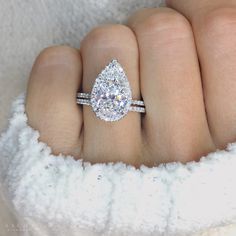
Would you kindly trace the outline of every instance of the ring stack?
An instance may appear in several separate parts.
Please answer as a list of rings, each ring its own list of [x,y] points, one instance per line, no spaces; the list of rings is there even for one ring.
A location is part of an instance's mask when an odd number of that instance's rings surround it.
[[[117,121],[124,117],[130,111],[136,112],[145,113],[145,105],[143,101],[139,100],[132,100],[132,93],[130,85],[124,70],[117,60],[112,60],[105,68],[97,77],[93,86],[91,93],[87,93],[79,92],[77,95],[77,104],[86,105],[91,106],[96,116],[101,119],[107,121]]]

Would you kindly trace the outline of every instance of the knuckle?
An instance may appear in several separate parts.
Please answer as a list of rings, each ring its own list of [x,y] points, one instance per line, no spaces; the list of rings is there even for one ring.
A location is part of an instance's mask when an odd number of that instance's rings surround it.
[[[233,35],[231,34],[236,32],[236,8],[218,8],[209,11],[205,14],[203,27],[205,32],[207,31],[210,35],[214,36],[218,36],[228,34]]]
[[[82,41],[81,44],[81,50],[83,50],[83,48],[87,48],[92,46],[99,47],[106,47],[114,45],[119,45],[125,41],[131,42],[130,41],[130,40],[134,40],[135,38],[132,31],[127,26],[119,24],[114,24],[116,25],[106,25],[95,28],[91,31],[88,34]]]
[[[38,58],[45,59],[49,58],[54,56],[57,57],[68,55],[72,55],[72,56],[78,53],[78,51],[74,48],[67,46],[51,46],[42,50],[39,55]]]
[[[81,65],[81,61],[80,54],[78,50],[69,46],[51,46],[42,50],[36,59],[36,64],[41,67],[41,66],[45,66],[62,65],[69,65],[67,64],[74,65]]]
[[[177,40],[181,38],[189,37],[191,34],[191,29],[188,21],[185,17],[178,13],[173,11],[167,10],[169,11],[158,11],[155,13],[149,16],[141,23],[137,26],[136,31],[138,35],[142,37],[142,34],[144,37],[148,36],[149,38],[153,36],[156,41],[163,39],[162,38],[166,40],[167,39],[173,41]]]

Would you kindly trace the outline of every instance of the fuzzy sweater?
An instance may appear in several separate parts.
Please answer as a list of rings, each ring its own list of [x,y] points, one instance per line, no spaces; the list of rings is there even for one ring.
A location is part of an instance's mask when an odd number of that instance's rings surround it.
[[[190,162],[186,164],[176,163],[170,163],[156,167],[149,168],[143,165],[138,169],[123,163],[92,164],[81,159],[76,161],[71,156],[55,156],[51,153],[51,149],[44,143],[38,141],[40,134],[27,125],[27,117],[24,111],[24,96],[22,95],[13,103],[12,117],[7,131],[2,134],[0,141],[0,178],[8,198],[12,200],[13,206],[24,225],[28,224],[31,227],[41,226],[56,233],[70,232],[70,235],[149,235],[162,236],[190,235],[213,227],[236,223],[236,143],[229,144],[226,150],[218,151],[209,154],[198,162]]]

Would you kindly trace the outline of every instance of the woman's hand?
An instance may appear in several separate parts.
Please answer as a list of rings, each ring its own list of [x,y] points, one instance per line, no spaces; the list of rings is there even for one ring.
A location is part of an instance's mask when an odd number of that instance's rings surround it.
[[[53,152],[73,155],[76,159],[82,158],[93,163],[99,162],[120,161],[134,165],[138,167],[142,164],[153,166],[164,162],[177,161],[185,162],[198,159],[202,156],[219,148],[224,148],[227,143],[235,141],[236,133],[236,65],[236,1],[208,1],[169,0],[168,5],[174,9],[167,8],[145,9],[139,11],[130,18],[126,26],[122,25],[112,25],[100,26],[90,32],[82,41],[80,50],[64,46],[53,47],[45,49],[38,57],[33,67],[29,82],[26,105],[26,110],[31,126],[40,131],[40,139],[52,147]],[[76,105],[76,91],[90,92],[96,77],[108,62],[115,58],[119,60],[124,68],[132,88],[133,100],[143,98],[146,106],[146,114],[143,116],[138,113],[129,112],[122,120],[115,122],[105,122],[97,118],[90,107]],[[200,60],[201,72],[199,65]]]

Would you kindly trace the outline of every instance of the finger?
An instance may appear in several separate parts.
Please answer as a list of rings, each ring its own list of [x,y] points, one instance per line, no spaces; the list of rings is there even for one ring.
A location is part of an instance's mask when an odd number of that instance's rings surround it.
[[[186,1],[181,0],[179,1],[169,1],[169,4],[180,11],[187,16],[192,23],[196,37],[196,41],[201,65],[205,100],[209,123],[211,132],[215,143],[218,148],[224,148],[228,142],[232,142],[236,140],[236,128],[235,124],[236,120],[236,111],[235,107],[236,93],[236,69],[235,65],[236,57],[236,50],[235,46],[236,36],[236,1],[225,1],[221,0],[213,1],[190,1],[194,4],[185,4]],[[195,5],[196,9],[192,9]]]
[[[136,34],[139,46],[140,54],[140,66],[141,90],[146,107],[147,114],[144,118],[144,130],[149,153],[155,158],[157,163],[173,161],[180,161],[184,162],[197,159],[208,152],[213,148],[212,141],[209,132],[204,107],[200,75],[198,63],[192,31],[188,21],[181,15],[175,11],[167,8],[160,8],[158,9],[146,9],[138,12],[130,19],[129,24]]]
[[[32,70],[29,80],[26,103],[26,110],[30,125],[34,128],[40,131],[40,139],[48,144],[52,149],[55,154],[69,154],[79,158],[81,145],[80,132],[81,132],[82,118],[81,108],[78,107],[76,103],[76,94],[80,86],[82,69],[80,55],[78,50],[64,46],[58,46],[45,49],[37,58]]]
[[[134,35],[130,29],[121,25],[106,25],[95,29],[87,35],[81,44],[81,49],[84,73],[83,76],[83,92],[91,92],[96,77],[112,59],[117,59],[124,69],[129,80],[133,95],[133,99],[140,99],[139,84],[138,59],[138,54],[137,43]],[[84,106],[83,110],[84,120],[84,141],[83,154],[84,158],[92,162],[123,161],[123,162],[136,165],[139,160],[141,137],[141,127],[140,114],[133,112],[129,112],[125,117],[118,121],[112,122],[107,122],[98,118],[92,110],[91,107]]]

